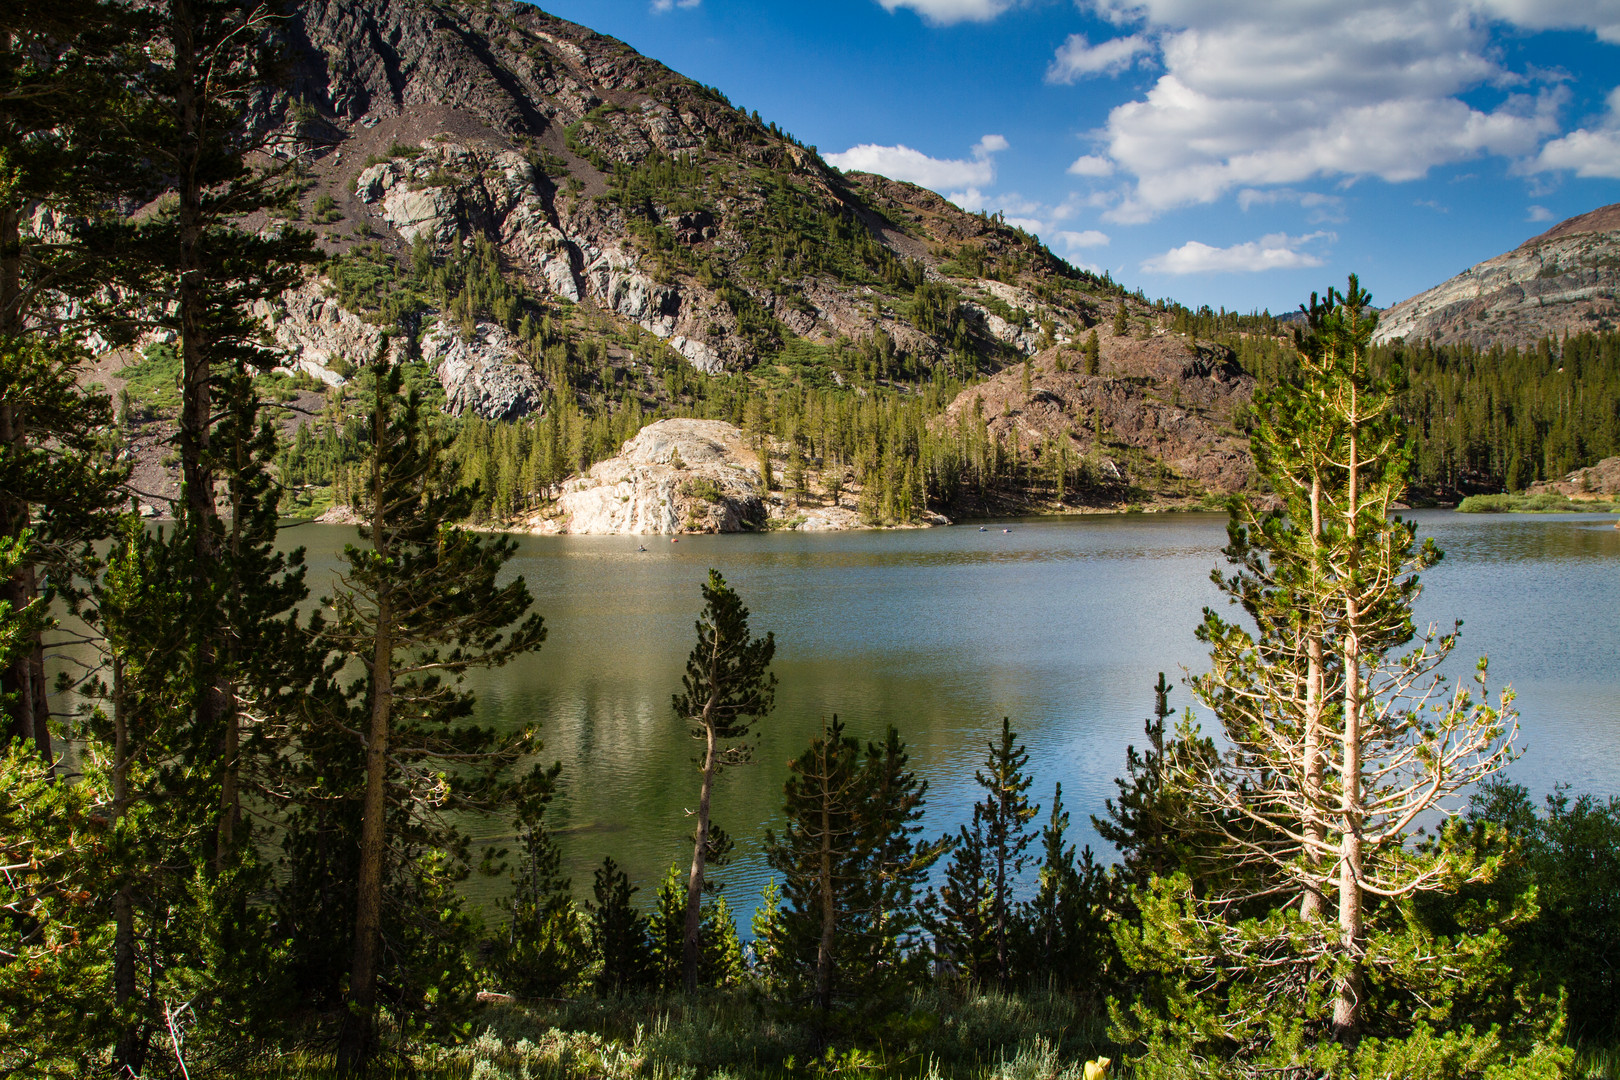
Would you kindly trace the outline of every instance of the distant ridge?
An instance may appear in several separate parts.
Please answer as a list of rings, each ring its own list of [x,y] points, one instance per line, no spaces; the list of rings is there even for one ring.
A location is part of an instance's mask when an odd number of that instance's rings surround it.
[[[1436,344],[1510,345],[1529,346],[1546,336],[1613,329],[1620,319],[1620,204],[1612,204],[1566,220],[1508,252],[1478,264],[1442,284],[1393,306],[1383,314],[1376,340],[1428,340]]]

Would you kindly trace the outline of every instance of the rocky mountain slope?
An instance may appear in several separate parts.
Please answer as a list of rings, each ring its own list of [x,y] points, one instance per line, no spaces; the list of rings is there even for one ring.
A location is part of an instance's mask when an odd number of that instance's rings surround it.
[[[377,260],[449,256],[480,236],[497,246],[502,270],[521,288],[533,311],[581,306],[624,330],[643,332],[706,374],[747,369],[795,338],[821,344],[884,333],[911,364],[929,365],[958,350],[995,364],[1074,337],[1114,295],[1055,259],[1026,234],[957,209],[930,192],[871,176],[838,174],[808,148],[625,45],[524,4],[496,1],[458,6],[410,0],[336,0],[294,6],[286,33],[297,68],[290,91],[268,103],[258,123],[294,127],[307,134],[305,219],[336,258],[324,284],[352,311],[387,323],[396,282],[374,280],[356,289],[346,260],[362,250]],[[321,322],[293,318],[281,336],[298,342],[297,363],[323,381],[335,381],[323,358],[337,344]],[[472,312],[476,320],[518,322],[511,310]],[[412,311],[430,323],[448,312]]]
[[[1436,287],[1391,307],[1382,315],[1376,338],[1380,341],[1426,339],[1438,344],[1470,343],[1483,348],[1494,344],[1528,346],[1547,336],[1613,329],[1620,320],[1620,204],[1613,204],[1567,220],[1505,254],[1482,262]]]
[[[259,313],[286,357],[314,443],[340,446],[347,382],[389,333],[394,358],[421,362],[442,386],[445,410],[495,424],[554,417],[568,452],[532,475],[529,491],[559,492],[558,459],[589,466],[640,424],[674,413],[719,413],[747,423],[757,445],[781,395],[870,395],[916,401],[946,380],[966,380],[996,444],[1033,459],[1054,446],[1096,459],[1093,474],[1110,500],[1227,489],[1241,484],[1242,438],[1229,428],[1249,389],[1234,370],[1215,392],[1181,374],[1202,362],[1192,342],[1167,332],[1164,313],[1051,255],[1035,238],[992,217],[966,213],[931,191],[867,174],[842,174],[780,129],[616,41],[513,0],[318,0],[291,6],[279,30],[292,65],[289,83],[258,101],[249,123],[293,135],[285,161],[301,190],[286,220],[247,220],[248,228],[310,228],[329,257],[317,277]],[[1029,361],[1062,405],[1001,400]],[[1093,330],[1102,336],[1102,371],[1059,388],[1058,367],[1080,370],[1082,341]],[[878,458],[849,446],[805,468],[851,469],[852,489]],[[100,373],[114,393],[141,381],[114,363]],[[892,484],[919,484],[891,457]],[[164,410],[137,402],[137,411],[161,425]],[[562,517],[594,520],[603,513],[573,509]],[[793,422],[781,421],[771,438],[786,439]],[[585,502],[588,475],[571,492]]]
[[[1246,438],[1231,425],[1253,394],[1254,379],[1238,367],[1230,350],[1218,345],[1193,346],[1177,336],[1163,333],[1145,338],[1103,336],[1098,374],[1080,374],[1062,348],[1037,355],[1030,363],[1027,380],[1022,369],[1007,370],[962,393],[941,418],[946,425],[981,420],[992,439],[1025,448],[1036,471],[1055,454],[1083,460],[1092,500],[1106,505],[1143,498],[1170,506],[1208,494],[1230,494],[1248,487],[1254,475]]]

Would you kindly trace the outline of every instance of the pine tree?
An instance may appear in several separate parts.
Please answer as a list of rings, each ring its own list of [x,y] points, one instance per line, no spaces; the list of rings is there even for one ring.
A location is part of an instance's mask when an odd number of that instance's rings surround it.
[[[1093,826],[1104,840],[1115,845],[1121,855],[1120,872],[1124,885],[1143,888],[1153,876],[1167,876],[1179,870],[1196,873],[1196,861],[1202,849],[1195,832],[1185,796],[1169,782],[1174,770],[1191,768],[1188,764],[1174,765],[1178,759],[1212,760],[1215,754],[1213,741],[1193,735],[1187,728],[1166,733],[1166,722],[1171,713],[1168,697],[1172,689],[1161,671],[1154,689],[1155,703],[1152,716],[1145,722],[1146,747],[1140,752],[1133,744],[1126,751],[1125,776],[1115,778],[1118,796],[1105,802],[1106,817],[1092,816]]]
[[[1100,371],[1100,343],[1098,334],[1094,326],[1089,332],[1084,344],[1084,373],[1089,376],[1097,376]],[[1123,331],[1116,329],[1116,336]]]
[[[92,903],[105,882],[106,870],[96,855],[107,847],[107,829],[94,810],[109,794],[104,775],[92,774],[77,784],[61,784],[30,742],[6,740],[0,747],[0,864],[7,868],[0,881],[0,995],[0,1074],[53,1078],[81,1077],[99,1065],[107,1039],[105,1008],[85,1008],[86,1004],[105,998],[105,957],[112,944],[105,921]],[[45,614],[41,600],[19,609],[0,596],[0,665],[31,649]],[[8,576],[29,559],[25,546],[32,537],[26,532],[15,538],[0,538],[0,576]],[[0,717],[18,707],[16,697],[0,700]]]
[[[251,106],[280,76],[283,57],[266,40],[278,17],[269,7],[226,0],[173,0],[152,10],[155,65],[131,82],[140,101],[130,109],[129,139],[137,145],[145,179],[155,188],[173,191],[172,210],[133,222],[111,223],[101,231],[126,290],[157,299],[135,315],[146,328],[172,333],[182,368],[178,442],[183,494],[175,508],[177,524],[191,546],[192,611],[180,629],[192,635],[195,729],[191,754],[211,766],[218,814],[214,835],[206,843],[211,865],[220,872],[235,855],[234,822],[240,817],[241,665],[249,662],[229,624],[233,594],[261,587],[240,579],[218,505],[219,481],[230,476],[232,448],[222,443],[217,418],[229,409],[232,380],[273,369],[280,356],[264,346],[254,307],[299,284],[319,257],[312,234],[291,228],[249,231],[240,224],[247,215],[272,210],[297,195],[282,173],[251,167],[249,159],[264,152],[269,134],[245,120]],[[250,420],[242,437],[259,426]]]
[[[784,832],[768,832],[765,843],[768,865],[784,876],[755,924],[768,978],[787,997],[812,1003],[824,1028],[835,1005],[881,1007],[901,990],[908,972],[916,926],[914,896],[927,872],[948,845],[917,842],[927,785],[909,768],[909,755],[892,726],[882,744],[868,744],[863,760],[860,746],[835,716],[802,754],[789,763],[790,778],[784,788]]]
[[[585,920],[572,899],[571,882],[561,871],[561,851],[544,821],[545,801],[538,801],[519,814],[520,861],[511,873],[512,894],[498,903],[509,915],[506,940],[497,944],[495,968],[509,992],[525,996],[553,996],[571,985],[588,964],[589,952]],[[548,789],[554,781],[555,768],[544,779]]]
[[[89,356],[79,342],[91,330],[114,342],[128,337],[95,299],[107,282],[106,254],[86,226],[107,214],[108,203],[133,193],[140,183],[138,163],[116,122],[125,112],[131,44],[141,39],[145,13],[97,0],[16,0],[0,12],[0,538],[16,543],[26,533],[32,537],[0,590],[16,611],[27,610],[48,581],[51,600],[76,611],[85,586],[98,572],[90,545],[111,535],[123,471],[112,466],[106,435],[112,416],[106,396],[79,386],[78,370]],[[31,647],[19,649],[0,676],[0,689],[16,698],[6,735],[32,742],[44,762],[54,762],[44,643],[48,621],[39,625]],[[29,214],[58,223],[48,230],[27,227]]]
[[[1066,842],[1070,818],[1063,806],[1061,786],[1057,784],[1047,825],[1041,831],[1042,851],[1037,894],[1024,911],[1021,922],[1023,934],[1018,965],[1024,977],[1035,985],[1088,994],[1097,1002],[1108,980],[1113,948],[1104,917],[1110,906],[1111,883],[1107,871],[1097,863],[1088,846],[1077,859],[1074,847]]]
[[[1452,842],[1413,846],[1410,829],[1421,814],[1439,815],[1447,838],[1451,798],[1510,759],[1511,696],[1494,706],[1484,699],[1484,662],[1474,691],[1450,687],[1436,670],[1457,642],[1456,632],[1417,634],[1410,615],[1421,571],[1440,553],[1391,511],[1405,486],[1410,457],[1389,386],[1370,368],[1367,346],[1375,321],[1354,276],[1345,291],[1312,298],[1300,343],[1298,383],[1277,388],[1255,433],[1256,457],[1285,506],[1285,517],[1259,515],[1238,500],[1227,554],[1237,571],[1216,580],[1253,623],[1250,630],[1207,610],[1199,636],[1211,646],[1211,671],[1191,681],[1195,694],[1216,716],[1226,747],[1220,755],[1165,756],[1169,787],[1181,791],[1215,871],[1160,879],[1138,896],[1143,920],[1118,936],[1127,961],[1139,971],[1165,974],[1118,1032],[1176,1053],[1220,1053],[1240,1069],[1269,1070],[1281,1057],[1320,1072],[1356,1052],[1362,1034],[1429,1039],[1426,1026],[1450,1022],[1451,997],[1432,992],[1452,979],[1488,978],[1500,940],[1489,933],[1439,940],[1414,917],[1412,898],[1492,875],[1493,860]],[[1188,951],[1204,958],[1196,972],[1181,966]]]
[[[701,900],[707,884],[705,873],[717,837],[711,825],[711,800],[715,777],[723,767],[745,764],[751,759],[751,748],[738,741],[747,737],[756,722],[774,708],[776,677],[768,670],[775,651],[774,635],[768,632],[763,639],[753,637],[748,626],[749,612],[718,571],[711,570],[702,592],[706,605],[696,625],[698,640],[687,662],[682,691],[672,697],[672,709],[704,746],[692,865],[687,885],[682,970],[686,992],[696,992],[702,955],[701,932]]]
[[[902,992],[914,971],[920,930],[917,903],[927,873],[952,847],[948,837],[925,842],[920,837],[928,784],[910,766],[909,753],[896,728],[890,725],[881,743],[868,743],[863,768],[864,799],[861,850],[867,868],[862,878],[863,895],[855,924],[853,959],[846,969],[862,1000],[881,1003]]]
[[[424,423],[420,395],[414,389],[398,404],[403,375],[388,364],[385,341],[369,368],[374,392],[370,472],[361,504],[363,547],[347,546],[342,590],[326,603],[333,615],[324,639],[337,656],[363,664],[365,677],[356,684],[356,724],[364,733],[365,760],[347,1020],[339,1043],[339,1071],[361,1072],[376,1050],[375,1012],[383,952],[384,893],[395,873],[436,895],[431,876],[441,852],[456,849],[453,835],[428,846],[425,863],[401,867],[390,854],[401,846],[389,833],[420,828],[419,802],[430,795],[439,806],[460,805],[472,810],[494,810],[502,794],[501,772],[535,747],[532,731],[504,740],[487,730],[454,723],[471,711],[472,699],[457,686],[468,669],[499,665],[539,647],[546,633],[522,579],[497,584],[516,544],[460,530],[449,523],[465,518],[476,493],[447,482],[444,438]],[[527,779],[535,787],[546,772],[536,765]],[[451,773],[440,764],[448,757],[458,763]]]
[[[1029,756],[1004,717],[1000,738],[987,744],[988,752],[974,779],[986,794],[975,806],[971,825],[960,828],[946,882],[931,906],[930,928],[956,966],[976,982],[993,982],[1006,990],[1012,973],[1010,946],[1020,932],[1019,911],[1013,897],[1016,878],[1028,859],[1024,853],[1034,838],[1027,827],[1040,808],[1029,804],[1026,794],[1033,780],[1025,771]]]
[[[597,869],[593,886],[594,904],[589,905],[592,947],[599,964],[595,984],[598,993],[621,993],[644,986],[652,977],[652,959],[647,920],[634,906],[632,900],[637,888],[631,885],[627,876],[610,857],[605,857],[601,866]]]
[[[849,737],[835,715],[804,753],[789,763],[790,776],[785,789],[785,832],[781,838],[768,831],[765,842],[769,866],[785,875],[780,890],[786,905],[768,938],[780,965],[774,973],[779,983],[806,995],[823,1016],[831,1009],[840,973],[839,915],[848,916],[862,871],[860,814],[863,795],[859,765],[859,742]]]
[[[685,886],[679,866],[673,863],[659,886],[647,921],[651,948],[651,982],[660,990],[682,989],[686,916]]]

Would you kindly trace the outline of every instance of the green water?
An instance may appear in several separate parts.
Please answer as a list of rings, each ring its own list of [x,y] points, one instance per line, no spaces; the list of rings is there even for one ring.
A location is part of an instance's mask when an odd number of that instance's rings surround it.
[[[1028,746],[1042,806],[1060,781],[1081,842],[1097,843],[1087,815],[1101,813],[1130,742],[1139,741],[1157,671],[1177,682],[1204,662],[1192,632],[1204,605],[1223,602],[1208,579],[1225,539],[1224,515],[1106,516],[895,532],[624,538],[524,538],[511,568],[526,578],[551,631],[540,653],[474,680],[484,721],[541,724],[548,758],[563,761],[563,790],[554,814],[577,890],[588,890],[591,869],[609,853],[650,891],[672,862],[690,860],[688,808],[696,805],[695,745],[670,711],[700,606],[699,585],[710,566],[720,569],[750,607],[755,632],[776,632],[777,710],[759,727],[755,763],[723,775],[714,801],[716,818],[738,841],[736,862],[722,874],[733,907],[750,910],[765,878],[760,842],[777,817],[786,763],[834,712],[859,736],[875,738],[892,722],[912,747],[914,763],[931,784],[927,826],[944,833],[965,819],[975,795],[972,776],[992,727],[1007,715]],[[1426,577],[1419,620],[1467,621],[1454,670],[1466,676],[1479,654],[1491,655],[1493,681],[1509,680],[1519,692],[1525,752],[1511,774],[1538,792],[1565,781],[1578,790],[1620,792],[1620,531],[1599,515],[1484,516],[1422,511],[1417,517],[1448,554]],[[315,590],[353,529],[305,525],[288,534],[309,549]],[[506,826],[486,822],[477,831],[498,837]],[[484,899],[499,885],[481,881],[472,887]],[[1171,704],[1189,702],[1179,685]]]

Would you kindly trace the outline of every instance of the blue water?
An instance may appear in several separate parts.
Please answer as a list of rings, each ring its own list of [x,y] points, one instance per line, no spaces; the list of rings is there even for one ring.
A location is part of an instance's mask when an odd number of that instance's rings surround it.
[[[759,727],[754,763],[723,775],[715,800],[715,819],[738,839],[737,859],[723,874],[728,899],[746,916],[766,876],[759,844],[778,814],[786,763],[834,712],[862,738],[877,738],[890,722],[899,728],[930,787],[927,827],[946,833],[965,820],[978,791],[971,780],[992,731],[1006,715],[1027,745],[1042,808],[1060,781],[1079,842],[1099,846],[1088,816],[1102,813],[1130,742],[1140,742],[1158,671],[1177,684],[1171,704],[1191,703],[1181,679],[1204,668],[1205,654],[1192,634],[1204,605],[1225,605],[1209,578],[1225,541],[1224,514],[1094,516],[912,531],[649,538],[523,538],[512,568],[527,580],[551,632],[539,654],[474,680],[485,721],[541,724],[548,757],[563,761],[563,789],[553,814],[578,891],[588,891],[591,869],[609,853],[650,891],[671,864],[690,861],[688,809],[698,798],[693,743],[671,712],[708,568],[718,568],[751,608],[753,629],[777,635],[778,707]],[[1540,794],[1563,782],[1577,790],[1620,794],[1620,534],[1609,515],[1472,515],[1422,510],[1414,516],[1447,553],[1424,577],[1419,623],[1465,621],[1461,642],[1447,670],[1468,677],[1479,655],[1490,655],[1492,686],[1509,681],[1518,693],[1523,753],[1508,774]],[[354,532],[336,526],[294,530],[317,564],[328,563]],[[486,822],[478,831],[498,838],[508,826]]]

